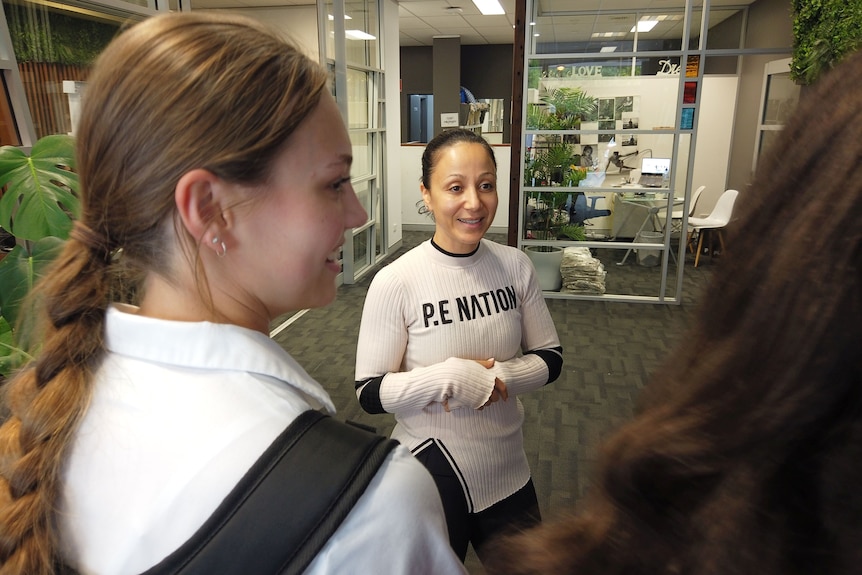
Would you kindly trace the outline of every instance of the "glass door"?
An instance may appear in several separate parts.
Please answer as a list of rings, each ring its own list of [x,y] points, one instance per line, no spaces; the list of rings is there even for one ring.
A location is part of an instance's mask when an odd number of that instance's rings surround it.
[[[373,266],[383,249],[384,217],[382,208],[385,128],[383,121],[385,107],[383,90],[384,78],[381,67],[380,6],[376,0],[360,0],[353,2],[341,0],[331,0],[319,5],[318,16],[324,33],[321,38],[320,53],[331,74],[334,95],[347,125],[353,148],[352,184],[368,215],[367,222],[347,235],[342,253],[342,283],[352,284]]]
[[[752,172],[755,171],[758,159],[763,151],[774,141],[795,109],[799,99],[800,87],[790,76],[790,58],[786,58],[767,63],[764,68],[763,87],[752,168]]]

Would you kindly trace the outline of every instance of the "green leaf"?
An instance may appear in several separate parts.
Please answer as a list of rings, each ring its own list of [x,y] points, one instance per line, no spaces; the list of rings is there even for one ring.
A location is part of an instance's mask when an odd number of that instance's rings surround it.
[[[7,377],[11,376],[13,372],[27,361],[33,358],[18,346],[13,330],[6,320],[0,317],[0,376]]]
[[[560,87],[562,88],[553,88],[540,98],[543,101],[554,106],[556,115],[561,118],[565,117],[588,118],[595,114],[597,109],[597,99],[587,95],[581,88]]]
[[[49,236],[66,239],[72,226],[72,218],[80,215],[80,202],[76,194],[79,184],[78,175],[70,170],[74,168],[74,139],[70,136],[57,135],[44,137],[35,143],[29,157],[19,148],[8,146],[0,147],[0,187],[6,185],[7,189],[0,200],[0,225],[19,239],[34,240]]]
[[[18,245],[0,261],[0,284],[3,288],[0,292],[0,314],[10,325],[15,326],[17,322],[21,304],[33,286],[44,273],[47,267],[57,257],[65,242],[58,237],[47,237],[31,244],[29,253],[22,245]]]

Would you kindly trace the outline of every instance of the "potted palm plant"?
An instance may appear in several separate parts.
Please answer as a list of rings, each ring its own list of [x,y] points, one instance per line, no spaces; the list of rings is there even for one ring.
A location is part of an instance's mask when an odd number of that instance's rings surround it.
[[[564,142],[554,142],[543,152],[544,158],[543,158],[551,182],[556,184],[563,185],[565,177],[573,160],[573,151],[571,146]]]
[[[74,169],[74,140],[71,136],[54,135],[44,137],[35,143],[29,156],[19,148],[8,146],[0,147],[0,187],[3,191],[0,197],[0,226],[15,238],[15,246],[0,262],[0,380],[31,357],[37,342],[27,341],[33,319],[23,312],[23,304],[30,290],[47,267],[58,254],[71,229],[73,221],[80,214],[80,203],[78,197],[79,181]]]
[[[556,129],[579,129],[581,122],[596,116],[597,112],[597,100],[585,93],[582,89],[575,87],[561,87],[548,90],[540,99],[554,109],[553,115],[558,123]]]

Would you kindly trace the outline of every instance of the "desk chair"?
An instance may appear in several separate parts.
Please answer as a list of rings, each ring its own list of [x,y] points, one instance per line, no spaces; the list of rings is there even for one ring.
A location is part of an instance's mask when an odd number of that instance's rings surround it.
[[[706,185],[701,185],[693,192],[688,214],[689,218],[693,217],[695,213],[698,201],[701,195],[706,188]],[[684,212],[682,208],[672,211],[671,216],[672,222],[672,231],[681,231]]]
[[[719,237],[722,254],[726,250],[721,231],[729,222],[732,216],[733,207],[739,191],[732,189],[727,189],[721,196],[710,214],[706,218],[688,217],[688,238],[687,242],[689,249],[693,249],[694,234],[697,233],[697,249],[695,261],[695,268],[699,263],[699,259],[702,252],[704,235],[714,229]],[[712,254],[712,238],[710,235],[709,248],[710,257]]]
[[[585,220],[600,217],[608,216],[612,213],[610,209],[597,209],[596,204],[599,199],[604,199],[604,196],[590,196],[590,201],[589,206],[584,192],[574,193],[574,202],[571,193],[568,197],[565,207],[569,217],[569,223],[580,226],[585,226]]]

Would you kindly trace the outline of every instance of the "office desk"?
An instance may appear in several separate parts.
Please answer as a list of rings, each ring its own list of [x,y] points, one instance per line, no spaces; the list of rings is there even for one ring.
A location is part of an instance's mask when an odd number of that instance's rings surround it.
[[[668,207],[667,196],[669,191],[652,188],[645,188],[638,186],[624,185],[624,191],[617,192],[620,201],[625,204],[647,208],[646,213],[638,229],[634,239],[638,237],[651,221],[654,230],[663,231],[665,226],[657,214]],[[629,248],[618,265],[624,264],[634,248]],[[684,199],[673,197],[672,206],[684,204]],[[671,253],[675,262],[675,254]],[[626,215],[626,220],[630,215],[630,213]]]

